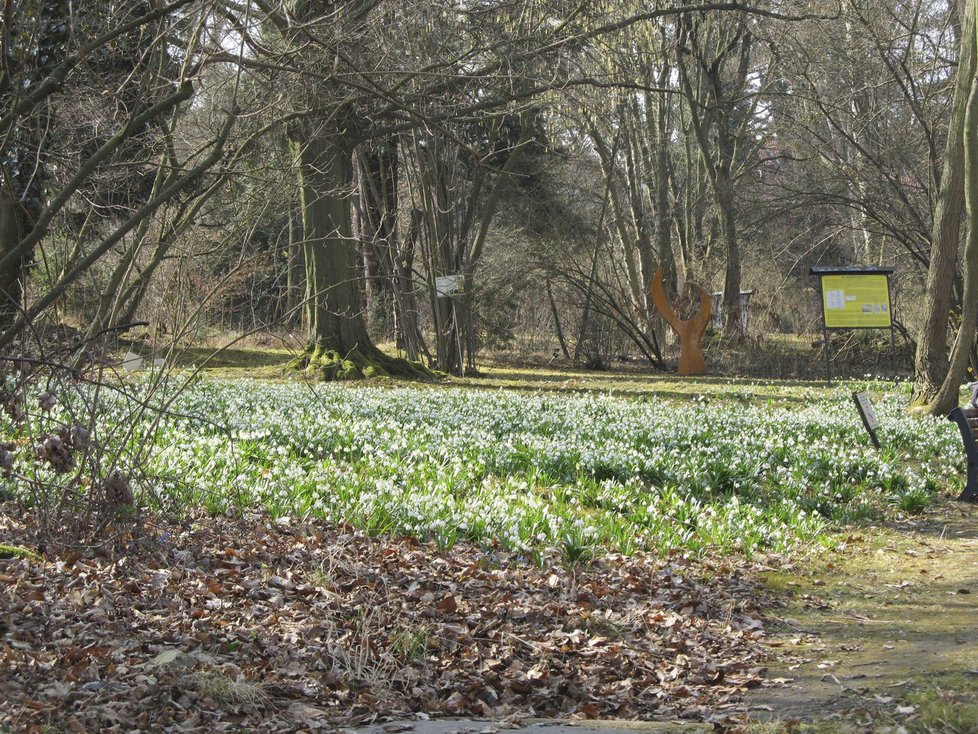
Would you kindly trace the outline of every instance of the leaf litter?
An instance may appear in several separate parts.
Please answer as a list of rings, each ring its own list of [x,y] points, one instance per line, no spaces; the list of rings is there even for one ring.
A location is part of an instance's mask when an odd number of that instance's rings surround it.
[[[526,718],[705,718],[733,706],[746,690],[760,685],[767,656],[756,587],[745,579],[743,562],[608,554],[581,566],[535,565],[512,551],[460,542],[447,552],[410,537],[371,536],[352,528],[254,515],[234,518],[201,514],[143,529],[123,547],[48,555],[43,561],[22,557],[0,559],[0,729],[41,731],[50,726],[67,731],[311,731],[412,716],[472,717],[511,721]],[[31,522],[0,513],[0,533],[6,541],[32,546]]]

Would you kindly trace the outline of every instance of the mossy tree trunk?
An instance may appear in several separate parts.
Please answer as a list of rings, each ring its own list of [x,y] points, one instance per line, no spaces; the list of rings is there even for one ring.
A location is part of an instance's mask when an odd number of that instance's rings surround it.
[[[420,364],[388,356],[375,347],[368,334],[364,304],[362,247],[353,233],[353,207],[355,195],[354,158],[358,141],[370,138],[365,134],[367,121],[339,100],[330,110],[329,99],[343,99],[342,82],[324,77],[317,83],[303,78],[292,90],[296,109],[313,109],[291,125],[288,132],[300,193],[303,271],[305,279],[306,350],[293,365],[328,379],[345,379],[390,374],[425,378],[435,374]],[[318,70],[347,65],[370,30],[370,17],[382,0],[287,0],[281,7],[288,12],[269,14],[269,21],[309,67]]]
[[[353,235],[352,219],[353,173],[353,144],[336,126],[325,129],[314,126],[310,120],[293,130],[291,137],[300,185],[304,271],[306,282],[305,312],[307,335],[307,349],[295,365],[311,371],[318,371],[326,379],[346,379],[391,374],[411,376],[431,376],[422,366],[385,355],[372,343],[367,332],[362,296],[360,247]]]

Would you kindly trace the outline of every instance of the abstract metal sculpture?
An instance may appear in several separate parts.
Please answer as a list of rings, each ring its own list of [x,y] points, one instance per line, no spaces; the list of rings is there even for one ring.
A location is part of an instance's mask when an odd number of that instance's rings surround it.
[[[712,310],[712,300],[709,294],[700,286],[693,284],[700,296],[700,307],[690,319],[685,321],[681,320],[671,306],[666,296],[663,284],[663,270],[660,265],[653,277],[651,287],[652,300],[665,321],[673,328],[680,340],[680,355],[678,371],[680,375],[697,375],[707,373],[706,364],[700,345],[701,340],[710,321]]]

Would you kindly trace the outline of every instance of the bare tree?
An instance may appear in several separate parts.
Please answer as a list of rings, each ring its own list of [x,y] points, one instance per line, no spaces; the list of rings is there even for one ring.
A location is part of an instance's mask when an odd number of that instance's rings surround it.
[[[0,207],[3,230],[0,245],[0,271],[6,302],[0,348],[9,345],[32,320],[42,313],[90,268],[148,222],[162,206],[194,188],[221,159],[235,118],[233,111],[218,122],[214,135],[179,153],[157,142],[157,132],[166,128],[193,94],[199,63],[198,46],[210,15],[210,4],[178,0],[169,4],[134,3],[121,19],[101,6],[73,9],[70,4],[6,4],[3,56],[6,62],[0,92],[5,102],[0,123]],[[75,227],[77,222],[83,228],[48,284],[28,303],[24,298],[24,285],[33,256],[57,226]],[[91,95],[114,100],[114,105],[96,111],[84,105]],[[180,43],[182,59],[174,59],[171,48]]]

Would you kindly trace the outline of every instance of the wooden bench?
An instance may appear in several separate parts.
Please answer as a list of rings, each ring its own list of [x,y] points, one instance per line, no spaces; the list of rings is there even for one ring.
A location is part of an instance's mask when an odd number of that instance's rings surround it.
[[[967,460],[967,482],[963,492],[959,495],[958,500],[963,501],[973,501],[978,499],[978,444],[975,439],[978,435],[978,408],[968,408],[956,407],[948,414],[947,419],[956,423],[961,433]]]

